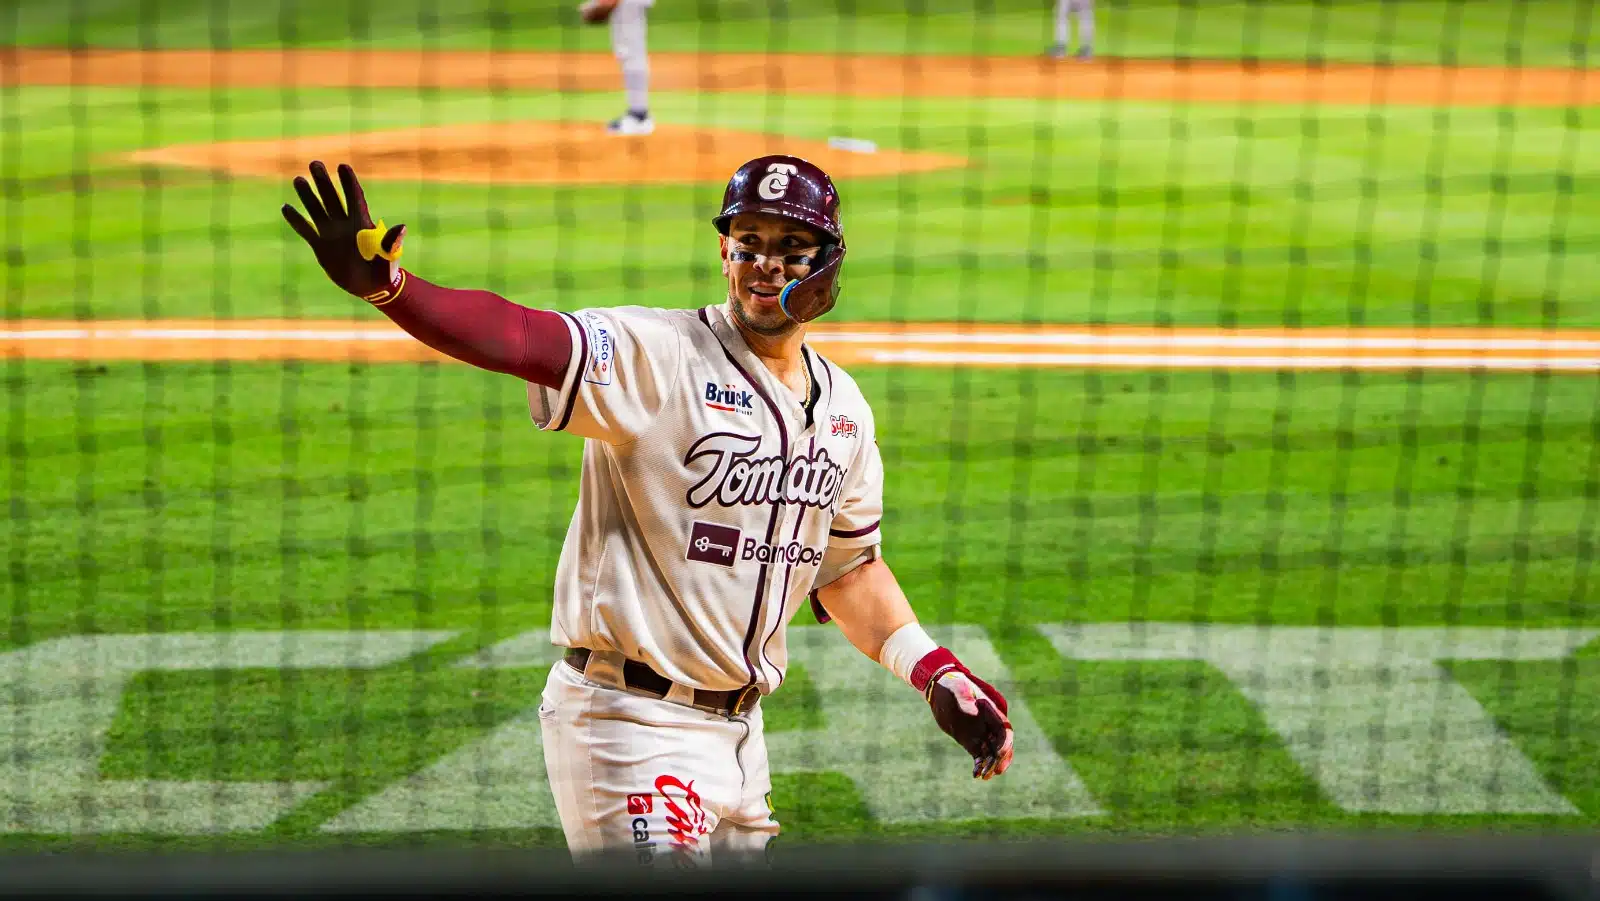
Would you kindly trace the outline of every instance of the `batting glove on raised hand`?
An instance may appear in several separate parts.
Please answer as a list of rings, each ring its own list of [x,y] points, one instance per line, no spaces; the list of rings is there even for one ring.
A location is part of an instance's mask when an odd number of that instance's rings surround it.
[[[289,224],[311,247],[319,264],[334,283],[347,292],[375,304],[385,303],[398,295],[404,282],[404,274],[398,264],[406,228],[403,224],[387,229],[381,220],[375,224],[370,217],[362,189],[352,168],[342,163],[337,169],[344,189],[343,202],[322,161],[313,161],[309,167],[316,189],[303,177],[296,177],[292,183],[307,212],[305,217],[290,203],[282,206],[282,214]]]
[[[1013,731],[1007,716],[1008,706],[1005,698],[997,689],[971,673],[948,649],[941,647],[925,655],[913,669],[911,683],[928,701],[937,724],[972,756],[974,761],[973,777],[986,780],[1005,772],[1013,758]]]

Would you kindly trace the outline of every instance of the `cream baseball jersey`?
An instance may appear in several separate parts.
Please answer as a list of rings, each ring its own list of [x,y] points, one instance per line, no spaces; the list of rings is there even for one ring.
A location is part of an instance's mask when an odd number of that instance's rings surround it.
[[[671,680],[700,689],[727,690],[754,684],[767,694],[781,684],[787,662],[785,627],[815,586],[826,548],[867,548],[880,542],[883,474],[871,410],[851,377],[806,347],[803,356],[820,394],[809,423],[803,405],[751,352],[722,304],[693,311],[624,307],[565,313],[574,351],[560,391],[529,383],[530,412],[541,429],[570,432],[585,437],[578,502],[567,532],[555,579],[552,639],[556,645],[614,651],[645,663]]]

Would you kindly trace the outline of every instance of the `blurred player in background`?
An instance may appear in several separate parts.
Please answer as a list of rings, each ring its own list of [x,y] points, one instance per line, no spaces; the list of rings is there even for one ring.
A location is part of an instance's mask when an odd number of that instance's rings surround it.
[[[1085,60],[1093,58],[1094,24],[1093,0],[1054,0],[1054,28],[1055,42],[1048,51],[1050,57],[1057,59],[1068,59],[1070,40],[1069,16],[1076,14],[1078,26],[1076,59]]]
[[[650,73],[646,38],[648,10],[653,6],[654,0],[588,0],[579,9],[584,22],[591,24],[609,23],[612,47],[622,72],[627,104],[625,113],[607,124],[607,131],[612,134],[630,136],[650,135],[655,127],[650,115],[648,96]]]

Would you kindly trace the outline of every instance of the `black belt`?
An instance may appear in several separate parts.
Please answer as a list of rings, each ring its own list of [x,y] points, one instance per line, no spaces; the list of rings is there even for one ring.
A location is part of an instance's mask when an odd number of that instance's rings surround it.
[[[754,707],[760,696],[759,690],[752,684],[741,689],[718,691],[693,689],[693,705],[726,716],[742,715]],[[625,686],[664,699],[674,685],[671,681],[657,673],[646,664],[626,658],[621,669]],[[592,652],[586,648],[568,648],[563,660],[580,673],[584,672]]]

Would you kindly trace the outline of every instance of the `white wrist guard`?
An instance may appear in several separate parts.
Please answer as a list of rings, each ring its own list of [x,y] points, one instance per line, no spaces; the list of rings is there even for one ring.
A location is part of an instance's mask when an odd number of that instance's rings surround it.
[[[878,658],[880,663],[909,685],[913,685],[912,672],[920,660],[940,646],[916,621],[900,627],[884,642]]]

